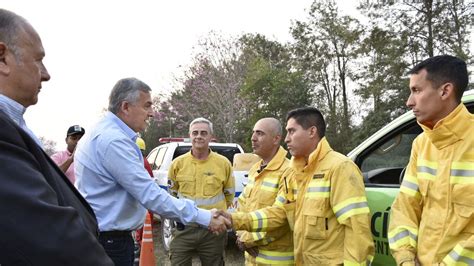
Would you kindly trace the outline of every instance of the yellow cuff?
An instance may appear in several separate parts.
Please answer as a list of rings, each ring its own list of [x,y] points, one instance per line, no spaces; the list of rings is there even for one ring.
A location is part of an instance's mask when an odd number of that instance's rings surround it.
[[[401,261],[400,266],[415,266],[415,261],[413,260],[407,260],[402,262]]]
[[[416,255],[414,251],[408,249],[405,249],[401,250],[392,250],[393,257],[394,257],[397,263],[397,265],[403,265],[401,264],[408,265],[415,265],[415,263]]]

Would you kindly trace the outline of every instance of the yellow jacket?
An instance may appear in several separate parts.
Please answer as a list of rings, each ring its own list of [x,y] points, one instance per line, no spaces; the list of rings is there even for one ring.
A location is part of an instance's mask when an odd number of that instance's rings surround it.
[[[285,178],[290,174],[289,161],[286,157],[287,151],[281,146],[276,154],[264,169],[260,171],[262,160],[253,165],[249,172],[249,181],[239,198],[237,211],[244,212],[251,212],[268,206],[277,205],[282,206],[286,201],[285,196],[277,197],[280,190],[283,194],[286,188],[285,183]],[[258,232],[238,231],[237,233],[242,241],[248,247],[253,247],[258,246],[259,250],[259,254],[256,259],[245,252],[246,261],[246,265],[290,264],[294,264],[293,245],[293,236],[289,226],[285,226],[268,235],[264,232]]]
[[[346,157],[332,150],[324,137],[311,154],[307,166],[304,159],[292,159],[291,166],[293,173],[288,181],[288,192],[286,196],[287,200],[294,203],[285,204],[284,207],[274,206],[249,213],[238,213],[232,214],[234,227],[250,231],[271,231],[287,224],[294,228],[295,261],[297,265],[332,265],[336,264],[355,265],[366,265],[373,259],[374,247],[369,225],[369,210],[365,195],[365,191],[362,176],[356,165]]]
[[[431,129],[421,124],[424,132],[414,140],[410,160],[398,196],[393,204],[389,229],[389,241],[391,250],[398,264],[405,262],[412,262],[416,256],[422,265],[431,265],[443,262],[449,265],[474,265],[474,116],[468,112],[464,105],[460,104],[455,110],[439,122]]]
[[[172,195],[182,198],[193,200],[199,208],[210,209],[215,208],[225,210],[231,205],[234,197],[235,189],[235,183],[231,165],[228,159],[221,155],[211,151],[206,160],[199,160],[193,157],[191,151],[176,158],[170,167],[168,176],[170,183],[170,191]]]

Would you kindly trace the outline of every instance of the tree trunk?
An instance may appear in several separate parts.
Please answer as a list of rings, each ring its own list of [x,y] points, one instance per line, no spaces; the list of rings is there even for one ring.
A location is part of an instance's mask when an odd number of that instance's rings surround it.
[[[426,46],[427,44],[426,49],[429,56],[429,57],[433,57],[434,56],[433,39],[433,0],[425,0],[424,3],[425,3],[426,13],[426,23],[428,34],[428,35]]]

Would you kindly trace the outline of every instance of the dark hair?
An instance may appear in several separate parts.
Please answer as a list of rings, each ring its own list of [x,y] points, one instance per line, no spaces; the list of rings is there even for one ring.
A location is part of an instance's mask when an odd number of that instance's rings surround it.
[[[18,33],[22,27],[24,27],[27,22],[24,18],[8,10],[0,8],[0,42],[4,42],[7,46],[12,52],[17,61],[21,56],[17,41],[18,41]]]
[[[130,103],[136,103],[139,99],[140,95],[140,91],[147,93],[151,91],[151,88],[145,83],[135,78],[125,78],[118,81],[113,88],[109,97],[109,105],[108,110],[114,114],[118,114],[120,108],[123,101],[126,101]]]
[[[467,87],[468,83],[468,76],[466,63],[461,59],[453,56],[445,55],[440,55],[429,58],[419,63],[410,70],[407,74],[418,74],[421,70],[425,69],[427,73],[427,79],[432,82],[433,86],[436,87],[448,82],[452,83],[455,89],[455,94],[458,101],[460,101],[464,92]]]
[[[317,129],[319,137],[322,138],[325,136],[326,126],[324,118],[320,111],[316,108],[312,107],[304,107],[300,108],[294,109],[288,112],[286,120],[287,122],[291,118],[295,119],[297,123],[305,129],[315,126]]]

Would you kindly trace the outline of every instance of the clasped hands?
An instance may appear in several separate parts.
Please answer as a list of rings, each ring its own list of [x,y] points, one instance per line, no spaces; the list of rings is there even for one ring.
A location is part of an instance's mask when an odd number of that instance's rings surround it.
[[[256,258],[258,256],[259,252],[258,246],[249,247],[243,242],[241,240],[239,236],[237,236],[236,243],[236,244],[239,249],[239,250],[247,252],[249,255]]]
[[[211,219],[210,223],[208,227],[209,231],[214,232],[212,233],[219,234],[225,232],[229,229],[232,229],[232,219],[231,214],[223,210],[211,209]]]

